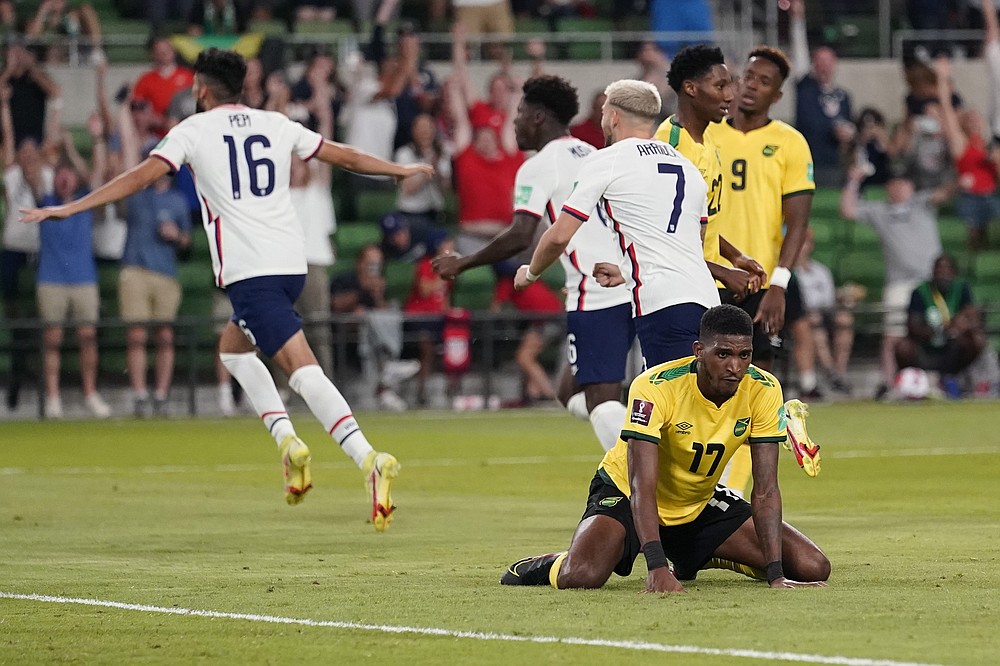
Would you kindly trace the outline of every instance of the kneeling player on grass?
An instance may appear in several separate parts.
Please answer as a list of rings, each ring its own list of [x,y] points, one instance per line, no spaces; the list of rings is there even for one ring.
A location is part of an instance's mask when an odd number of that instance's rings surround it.
[[[719,305],[708,310],[702,318],[693,356],[652,367],[633,381],[627,404],[630,410],[619,443],[606,454],[591,484],[589,502],[567,552],[525,558],[511,565],[499,581],[506,585],[552,585],[557,588],[599,588],[612,574],[630,575],[635,558],[643,551],[647,564],[646,592],[684,592],[680,580],[691,580],[703,568],[728,568],[768,582],[771,587],[824,586],[831,570],[829,560],[813,542],[782,520],[781,498],[777,482],[778,445],[786,439],[785,408],[779,383],[771,374],[751,366],[753,325],[749,315],[733,305]],[[750,444],[754,481],[750,504],[717,482],[730,457],[744,443]]]

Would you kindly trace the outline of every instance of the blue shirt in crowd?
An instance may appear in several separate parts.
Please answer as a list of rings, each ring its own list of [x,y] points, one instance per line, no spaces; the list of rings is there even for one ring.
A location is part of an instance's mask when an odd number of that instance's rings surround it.
[[[97,280],[97,273],[92,244],[92,227],[93,215],[91,211],[84,211],[60,220],[48,220],[40,223],[40,244],[37,282],[47,284],[95,284]],[[40,207],[63,205],[62,201],[53,194],[46,194],[39,203]]]
[[[139,267],[172,277],[177,276],[177,262],[175,245],[159,236],[159,228],[162,223],[171,221],[177,225],[183,233],[191,233],[191,220],[188,206],[183,195],[173,189],[159,192],[152,188],[147,188],[133,195],[128,199],[126,216],[127,226],[126,240],[121,261],[122,265]]]

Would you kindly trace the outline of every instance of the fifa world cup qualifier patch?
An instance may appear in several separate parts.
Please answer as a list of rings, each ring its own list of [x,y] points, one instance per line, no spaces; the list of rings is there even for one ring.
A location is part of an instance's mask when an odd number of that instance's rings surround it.
[[[651,401],[640,399],[634,399],[632,405],[630,419],[630,423],[645,426],[649,426],[654,405]]]

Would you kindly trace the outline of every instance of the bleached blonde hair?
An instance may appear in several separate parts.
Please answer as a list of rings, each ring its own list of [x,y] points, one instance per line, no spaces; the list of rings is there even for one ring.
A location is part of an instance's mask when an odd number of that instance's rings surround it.
[[[652,121],[659,116],[662,104],[660,95],[656,87],[651,83],[639,80],[625,79],[611,83],[605,90],[607,97],[607,103],[626,113],[641,119]]]

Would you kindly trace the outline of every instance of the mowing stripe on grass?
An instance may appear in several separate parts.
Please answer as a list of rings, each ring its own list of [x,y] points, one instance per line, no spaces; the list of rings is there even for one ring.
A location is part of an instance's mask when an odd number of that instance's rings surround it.
[[[129,473],[160,474],[207,472],[220,473],[240,473],[273,470],[277,465],[251,464],[222,464],[218,465],[160,465],[137,467],[39,467],[35,468],[11,467],[0,468],[0,476],[13,476],[31,473],[41,473],[61,475],[99,475]],[[564,463],[592,463],[596,466],[600,461],[600,455],[595,455],[470,458],[412,459],[403,460],[405,468],[424,467],[499,466]],[[873,449],[842,451],[833,450],[826,455],[831,459],[856,459],[898,457],[925,457],[1000,454],[1000,446],[982,446],[978,447],[941,447],[902,449]],[[313,462],[312,469],[355,469],[353,462]]]
[[[634,641],[619,641],[570,637],[517,635],[455,630],[429,627],[415,627],[304,619],[244,613],[233,613],[127,603],[103,600],[0,592],[0,598],[40,602],[94,606],[150,613],[241,620],[274,624],[284,624],[401,634],[408,634],[489,641],[555,644],[610,648],[623,650],[694,654],[764,660],[849,666],[937,666],[933,664],[874,659],[737,649],[724,649]]]

